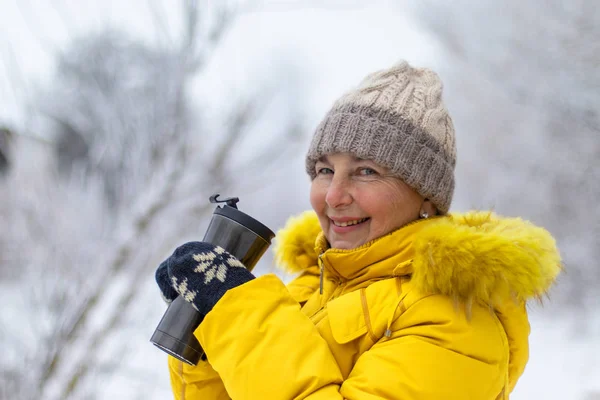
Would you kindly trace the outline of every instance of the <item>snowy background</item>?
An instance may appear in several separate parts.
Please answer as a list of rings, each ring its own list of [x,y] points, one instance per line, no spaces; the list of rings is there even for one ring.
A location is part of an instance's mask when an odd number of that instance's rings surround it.
[[[544,305],[531,304],[531,360],[511,399],[600,399],[600,270],[596,267],[600,254],[600,128],[600,10],[592,0],[466,1],[256,0],[252,1],[82,0],[0,0],[0,304],[0,346],[0,399],[171,399],[165,355],[147,342],[165,309],[153,279],[154,269],[178,244],[202,236],[213,208],[207,197],[215,192],[241,197],[240,208],[276,231],[289,216],[309,208],[307,179],[302,160],[313,129],[335,99],[371,71],[387,67],[400,59],[438,71],[445,84],[445,100],[454,118],[458,139],[457,188],[453,210],[492,209],[501,214],[521,216],[549,229],[557,238],[565,263],[565,272]],[[254,271],[259,274],[274,271],[270,252]]]

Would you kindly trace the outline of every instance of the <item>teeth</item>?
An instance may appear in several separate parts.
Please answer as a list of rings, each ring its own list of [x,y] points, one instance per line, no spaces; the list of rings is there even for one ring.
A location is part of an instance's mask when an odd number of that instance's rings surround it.
[[[367,218],[362,218],[364,219],[355,220],[344,222],[337,222],[333,221],[334,225],[341,227],[343,227],[355,225],[363,222],[367,220]]]

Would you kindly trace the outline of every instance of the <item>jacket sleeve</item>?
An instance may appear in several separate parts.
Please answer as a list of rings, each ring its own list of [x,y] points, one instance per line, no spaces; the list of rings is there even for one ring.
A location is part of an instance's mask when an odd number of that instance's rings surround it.
[[[213,400],[230,399],[227,393],[220,377],[208,362],[201,360],[197,366],[191,366],[169,355],[168,362],[171,382],[171,386],[175,400],[189,400],[202,399]]]
[[[296,277],[286,286],[292,298],[302,305],[312,296],[315,291],[319,289],[319,267],[315,265],[304,270],[301,274]]]
[[[462,348],[458,350],[444,342],[448,330],[460,329],[464,324],[455,325],[436,320],[436,316],[420,312],[438,305],[420,304],[421,311],[414,309],[400,326],[396,324],[393,335],[377,342],[357,360],[352,371],[345,381],[330,348],[311,320],[300,311],[300,307],[276,276],[266,275],[227,292],[195,332],[213,367],[219,374],[231,398],[238,399],[347,399],[351,400],[382,399],[420,400],[425,399],[495,399],[501,390],[503,378],[496,360],[478,359],[475,349],[483,343],[468,344],[473,338],[469,332],[454,332]],[[449,304],[443,311],[457,312]],[[501,347],[492,339],[495,349]],[[479,341],[486,341],[484,332]]]
[[[342,375],[326,341],[322,338],[312,321],[300,311],[300,304],[293,299],[281,281],[270,273],[228,291],[207,315],[195,334],[206,353],[209,361],[221,377],[227,391],[232,399],[333,399],[340,398],[339,388],[342,383]]]
[[[191,366],[169,355],[168,359],[171,386],[175,400],[214,399],[230,399],[219,375],[208,362],[202,361],[196,366]],[[293,298],[300,304],[304,303],[319,286],[319,275],[318,267],[315,266],[307,269],[287,285],[287,288]]]

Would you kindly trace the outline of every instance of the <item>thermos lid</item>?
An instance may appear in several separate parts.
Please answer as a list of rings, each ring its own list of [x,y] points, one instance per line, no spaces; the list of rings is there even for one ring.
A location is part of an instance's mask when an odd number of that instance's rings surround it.
[[[268,243],[270,243],[275,234],[266,226],[248,215],[237,209],[236,204],[239,200],[238,198],[217,199],[220,194],[216,194],[210,197],[210,201],[213,203],[219,203],[223,202],[227,204],[221,206],[217,206],[213,214],[221,215],[234,221],[254,232],[261,237]]]

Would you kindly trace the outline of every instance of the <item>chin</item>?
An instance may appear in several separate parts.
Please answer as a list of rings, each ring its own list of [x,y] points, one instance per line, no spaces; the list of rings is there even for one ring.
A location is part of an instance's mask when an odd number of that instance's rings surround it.
[[[346,243],[341,243],[339,244],[332,245],[332,248],[345,250],[349,250],[355,247],[351,245]]]
[[[330,242],[331,248],[341,249],[346,250],[350,250],[359,247],[366,242],[351,242],[343,240],[338,240],[333,242]]]

